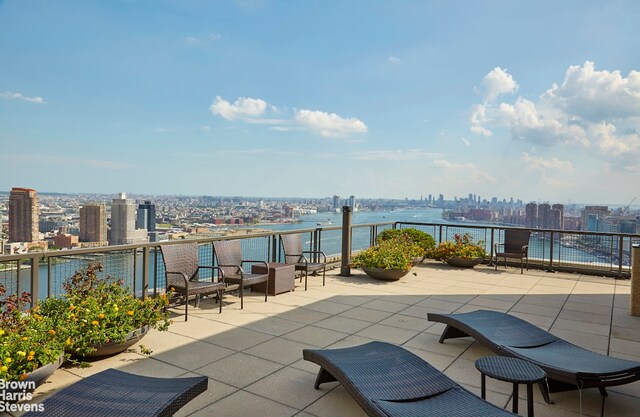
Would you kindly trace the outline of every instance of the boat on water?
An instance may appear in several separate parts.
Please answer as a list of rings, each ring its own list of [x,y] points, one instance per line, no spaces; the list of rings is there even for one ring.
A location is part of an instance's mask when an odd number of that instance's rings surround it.
[[[318,226],[323,226],[330,225],[332,224],[331,220],[327,219],[326,221],[320,222],[317,223]]]

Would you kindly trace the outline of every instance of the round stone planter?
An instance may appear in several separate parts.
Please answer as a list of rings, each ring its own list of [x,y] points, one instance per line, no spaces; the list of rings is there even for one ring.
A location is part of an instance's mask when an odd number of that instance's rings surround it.
[[[406,275],[409,271],[394,269],[372,268],[362,267],[363,271],[369,276],[376,279],[380,280],[393,281],[398,280]]]
[[[25,381],[31,381],[35,382],[36,387],[43,383],[50,376],[61,366],[64,361],[64,353],[63,351],[56,361],[42,366],[31,372],[27,373],[27,378],[26,376]]]
[[[112,342],[101,345],[93,346],[97,349],[94,352],[84,355],[84,357],[91,358],[113,355],[122,352],[136,343],[149,332],[149,326],[146,325],[127,334],[124,342]]]
[[[453,257],[446,261],[450,265],[456,267],[468,268],[472,268],[482,262],[484,258],[469,258]]]

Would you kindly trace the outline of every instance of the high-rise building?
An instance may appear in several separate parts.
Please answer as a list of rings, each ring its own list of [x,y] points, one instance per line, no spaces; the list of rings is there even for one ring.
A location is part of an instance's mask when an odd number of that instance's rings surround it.
[[[552,210],[558,211],[558,215],[554,214],[553,216],[557,216],[558,218],[557,224],[554,220],[553,227],[555,229],[564,230],[564,205],[562,204],[553,204],[552,206]]]
[[[351,195],[349,198],[349,202],[348,204],[351,208],[352,212],[356,212],[356,203],[355,196]]]
[[[525,226],[529,228],[538,228],[538,206],[535,202],[531,202],[526,205],[525,212],[526,215]]]
[[[37,195],[35,190],[26,188],[13,187],[10,193],[9,202],[9,242],[34,242],[39,240],[39,212]]]
[[[338,195],[334,195],[333,198],[333,209],[335,212],[339,212],[341,208],[340,207],[340,196]]]
[[[97,242],[102,245],[107,245],[107,217],[105,204],[91,203],[83,205],[80,209],[80,234],[79,238],[80,242]]]
[[[542,203],[538,205],[538,227],[543,228],[550,228],[551,221],[550,212],[551,208],[550,204],[546,203]]]
[[[136,206],[134,200],[126,198],[126,193],[120,193],[118,198],[112,199],[111,214],[111,226],[109,240],[109,245],[116,245],[140,243],[148,241],[147,235],[147,231],[143,229],[136,230]]]
[[[610,211],[607,206],[585,206],[582,212],[582,224],[583,230],[592,231],[598,231],[598,224],[599,220],[604,218],[610,215]]]
[[[150,201],[146,201],[143,203],[138,205],[138,208],[136,220],[136,229],[146,229],[150,232],[156,231],[156,219],[155,215],[156,211],[155,205]]]

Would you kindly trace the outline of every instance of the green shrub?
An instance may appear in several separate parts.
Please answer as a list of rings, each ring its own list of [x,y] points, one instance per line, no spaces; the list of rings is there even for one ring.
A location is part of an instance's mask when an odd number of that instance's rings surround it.
[[[427,257],[439,260],[446,261],[454,257],[469,259],[480,258],[486,258],[486,251],[484,247],[484,241],[474,242],[472,236],[467,233],[463,235],[458,234],[454,235],[454,242],[448,241],[442,242],[435,248],[427,252]]]
[[[406,228],[404,229],[387,229],[378,234],[377,239],[378,243],[387,240],[400,237],[411,239],[412,242],[420,246],[425,252],[435,248],[435,241],[433,237],[426,232],[413,228]]]
[[[417,254],[423,254],[423,249],[414,244],[409,244],[401,239],[396,238],[382,241],[377,245],[364,250],[360,252],[352,258],[351,265],[354,267],[360,267],[390,269],[396,269],[408,271],[412,265],[412,259]]]

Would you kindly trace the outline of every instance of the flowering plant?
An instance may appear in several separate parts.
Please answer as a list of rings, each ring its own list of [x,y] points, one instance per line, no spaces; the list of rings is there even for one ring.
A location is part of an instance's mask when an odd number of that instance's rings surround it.
[[[64,344],[57,336],[52,321],[38,314],[37,307],[31,310],[27,310],[27,305],[31,303],[31,298],[29,293],[24,292],[19,296],[15,294],[6,296],[6,287],[0,283],[0,307],[1,311],[0,338],[0,379],[7,381],[26,379],[28,373],[33,371],[40,367],[54,362],[63,354]]]
[[[439,260],[446,261],[454,257],[469,259],[482,258],[486,257],[486,251],[482,240],[475,242],[469,233],[465,233],[464,235],[456,234],[454,236],[454,242],[449,241],[441,242],[438,246],[427,253],[427,257]]]
[[[55,322],[62,339],[67,346],[67,351],[76,356],[84,356],[95,351],[97,346],[112,342],[121,343],[125,341],[127,334],[146,325],[161,330],[167,330],[170,323],[166,309],[168,303],[166,294],[156,298],[139,299],[133,296],[130,290],[123,286],[123,280],[114,280],[109,276],[100,279],[96,273],[102,271],[102,266],[97,263],[89,265],[86,270],[78,271],[62,285],[66,293],[61,298],[48,298],[41,305],[41,314]]]
[[[421,247],[409,240],[398,238],[381,241],[378,245],[371,247],[360,252],[352,258],[351,265],[354,267],[393,269],[408,271],[412,265],[411,261],[413,257],[421,256],[425,253]]]

